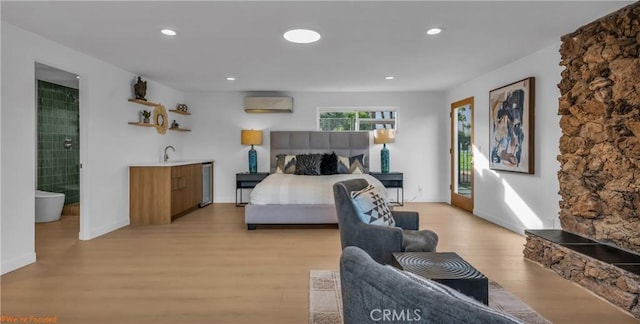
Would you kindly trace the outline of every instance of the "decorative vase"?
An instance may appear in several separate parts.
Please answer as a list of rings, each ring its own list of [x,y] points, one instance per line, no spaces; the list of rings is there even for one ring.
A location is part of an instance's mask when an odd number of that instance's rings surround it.
[[[257,153],[252,144],[251,148],[248,153],[249,167],[249,173],[257,173]]]
[[[389,151],[386,147],[386,144],[383,144],[383,147],[381,151],[381,172],[384,173],[389,173]]]
[[[150,123],[150,119],[148,118],[143,118],[143,123]]]

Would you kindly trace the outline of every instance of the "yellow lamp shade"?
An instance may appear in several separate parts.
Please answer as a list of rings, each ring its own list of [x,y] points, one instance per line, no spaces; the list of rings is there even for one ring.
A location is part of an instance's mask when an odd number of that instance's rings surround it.
[[[241,144],[246,145],[262,145],[263,141],[263,134],[261,130],[242,130],[241,133]]]
[[[380,144],[395,143],[396,133],[395,129],[376,129],[374,132],[374,144]]]

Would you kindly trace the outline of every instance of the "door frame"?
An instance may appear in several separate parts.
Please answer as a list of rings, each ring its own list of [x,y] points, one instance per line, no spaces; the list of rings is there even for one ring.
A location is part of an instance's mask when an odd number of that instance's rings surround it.
[[[474,128],[474,98],[473,96],[451,103],[450,118],[450,127],[451,131],[450,144],[451,181],[450,183],[451,203],[452,205],[473,213],[474,201],[474,169],[473,164]],[[465,106],[470,105],[471,121],[470,137],[471,145],[471,171],[470,175],[471,187],[471,197],[466,197],[455,192],[454,185],[456,178],[455,173],[456,171],[454,153],[454,135],[455,123],[457,123],[457,118],[454,119],[454,110],[462,106]]]

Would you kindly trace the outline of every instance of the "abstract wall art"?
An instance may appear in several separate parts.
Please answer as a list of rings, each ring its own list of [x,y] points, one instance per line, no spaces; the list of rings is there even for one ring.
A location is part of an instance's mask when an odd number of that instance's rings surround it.
[[[535,77],[530,77],[490,91],[489,95],[490,125],[490,169],[532,174],[535,172],[534,165],[534,88]]]

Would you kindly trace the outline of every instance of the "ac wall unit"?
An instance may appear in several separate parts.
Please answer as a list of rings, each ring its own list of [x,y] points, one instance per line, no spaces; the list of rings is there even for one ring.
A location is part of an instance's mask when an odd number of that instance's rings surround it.
[[[244,97],[244,108],[245,112],[250,113],[289,113],[293,112],[293,97]]]

